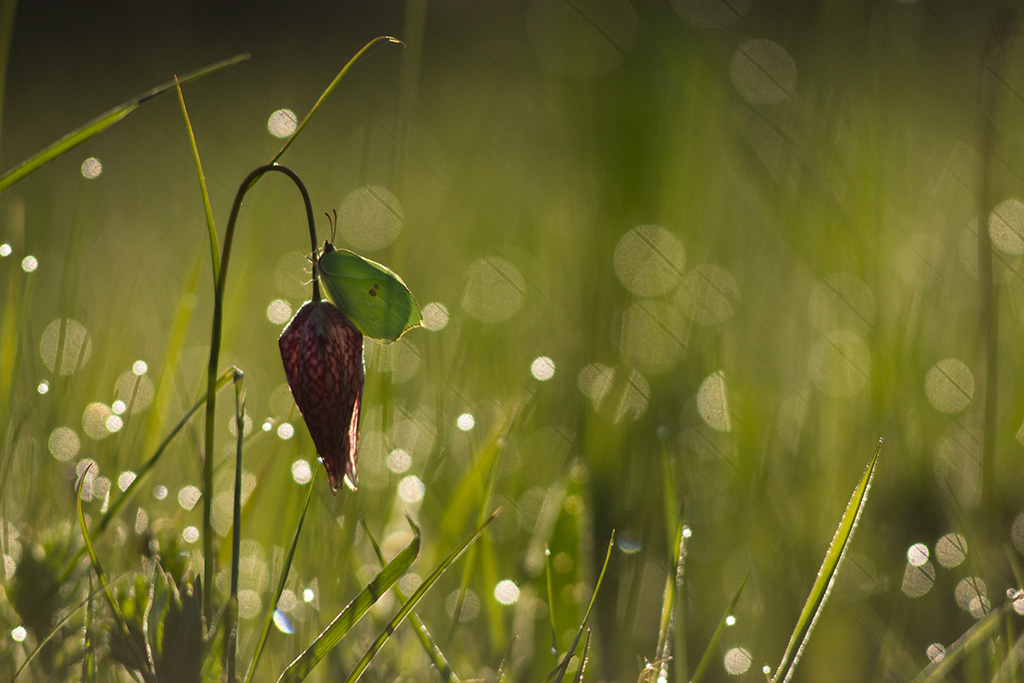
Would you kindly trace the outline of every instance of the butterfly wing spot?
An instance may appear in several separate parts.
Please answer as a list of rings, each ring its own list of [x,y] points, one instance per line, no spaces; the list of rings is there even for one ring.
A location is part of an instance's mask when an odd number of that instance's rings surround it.
[[[368,294],[372,297],[376,297],[378,293],[379,286],[378,284],[374,284],[370,289]]]

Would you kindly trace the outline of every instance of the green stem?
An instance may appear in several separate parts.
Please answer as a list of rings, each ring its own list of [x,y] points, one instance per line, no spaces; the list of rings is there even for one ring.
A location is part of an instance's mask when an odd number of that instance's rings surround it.
[[[222,337],[223,301],[230,254],[237,219],[245,195],[262,175],[270,171],[285,173],[296,184],[304,200],[311,241],[311,249],[314,256],[317,248],[317,241],[311,201],[307,190],[297,174],[286,167],[274,164],[268,164],[257,168],[248,174],[241,184],[235,197],[225,234],[220,266],[220,274],[215,284],[215,295],[208,370],[203,483],[203,543],[204,571],[203,582],[205,587],[203,613],[208,625],[212,623],[214,613],[213,604],[213,584],[215,572],[214,533],[212,526],[212,512],[214,461],[214,435],[216,411],[216,381]],[[315,259],[313,258],[313,301],[320,299]]]
[[[243,372],[236,368],[234,372],[236,439],[236,455],[233,504],[232,541],[232,556],[230,594],[227,616],[225,647],[226,667],[228,673],[227,681],[236,681],[235,671],[236,661],[238,613],[238,594],[241,524],[240,520],[242,459],[245,409],[243,393]]]

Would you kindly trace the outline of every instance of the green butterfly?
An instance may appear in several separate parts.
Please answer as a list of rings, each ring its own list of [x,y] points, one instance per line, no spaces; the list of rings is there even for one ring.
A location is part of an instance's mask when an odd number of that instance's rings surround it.
[[[384,342],[396,342],[407,330],[420,326],[422,319],[421,312],[416,300],[401,278],[387,267],[349,251],[336,249],[331,241],[326,241],[317,262],[317,270],[320,280],[332,302],[365,336]]]

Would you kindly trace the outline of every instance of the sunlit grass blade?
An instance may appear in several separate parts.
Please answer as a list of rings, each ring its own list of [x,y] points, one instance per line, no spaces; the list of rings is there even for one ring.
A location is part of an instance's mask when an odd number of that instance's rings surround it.
[[[1007,652],[996,673],[992,680],[992,683],[1007,683],[1011,682],[1016,683],[1021,680],[1022,663],[1024,663],[1024,634],[1020,634],[1014,641],[1012,645]]]
[[[88,554],[102,591],[113,612],[116,621],[139,666],[139,670],[147,682],[155,680],[154,666],[152,661],[146,654],[139,652],[129,627],[113,594],[110,584],[103,570],[89,534],[82,503],[82,490],[86,476],[92,467],[88,467],[81,475],[75,485],[77,517],[85,548]]]
[[[682,586],[683,572],[686,553],[686,541],[684,535],[685,524],[683,511],[680,510],[677,517],[676,529],[672,539],[673,555],[671,559],[670,570],[666,578],[659,629],[658,645],[656,651],[656,656],[661,660],[667,657],[670,653],[670,642],[672,635],[677,596]]]
[[[591,612],[596,601],[596,597],[600,588],[608,566],[614,546],[614,531],[613,529],[609,542],[605,558],[587,609],[571,645],[560,663],[544,680],[552,680],[556,683],[561,683],[573,655],[585,629]]]
[[[117,500],[112,503],[100,519],[93,526],[91,533],[94,538],[102,534],[128,501],[149,472],[158,462],[169,444],[180,432],[194,415],[206,402],[205,393],[190,409],[172,429],[153,454],[140,469],[132,481]],[[60,575],[62,583],[68,576],[87,549],[81,547],[65,565]],[[220,375],[216,381],[216,388],[219,392],[233,376],[234,369],[230,368]]]
[[[223,68],[236,64],[249,58],[248,54],[242,54],[215,63],[186,75],[176,80],[172,80],[151,89],[106,112],[79,128],[72,131],[49,146],[0,176],[0,193],[41,167],[118,122],[146,101],[175,87],[179,83],[183,84],[200,78]]]
[[[866,501],[882,444],[882,438],[879,443],[869,463],[848,504],[822,564],[775,675],[769,680],[773,681],[788,681],[792,674],[828,597]]]
[[[288,575],[293,562],[294,556],[316,484],[319,467],[313,468],[311,480],[307,486],[307,491],[302,511],[297,524],[291,545],[284,560],[279,581],[274,594],[269,604],[269,608],[258,638],[255,650],[245,678],[245,683],[251,683],[259,660],[264,649],[277,605],[284,591]]]
[[[722,616],[690,680],[690,683],[696,683],[701,679],[717,650],[718,643],[728,623],[728,619],[732,614],[746,584],[750,576],[749,570],[734,594],[728,606]]]
[[[349,60],[322,94],[310,111],[297,126],[295,130],[282,147],[268,163],[276,163],[303,130],[316,112],[352,67],[375,47],[382,43],[394,43],[403,45],[402,41],[390,36],[378,36],[369,42]]]
[[[340,641],[372,606],[408,569],[417,556],[420,548],[420,531],[413,524],[414,538],[404,550],[382,569],[336,617],[331,623],[313,642],[308,648],[285,669],[278,680],[283,683],[293,683],[304,680],[312,670]]]
[[[574,683],[582,683],[584,676],[588,659],[589,648],[592,630],[588,626],[587,631],[587,635],[581,656],[580,665],[574,678]]]
[[[414,610],[409,615],[410,621],[413,625],[416,635],[442,680],[458,682],[460,680],[445,658],[443,653],[430,634],[427,628]],[[385,564],[385,559],[377,542],[364,519],[360,516],[359,520],[376,555],[382,566]],[[391,587],[400,604],[404,605],[408,598],[397,584]]]
[[[349,683],[353,683],[359,679],[376,655],[405,618],[413,609],[419,601],[441,576],[449,566],[459,558],[465,550],[477,540],[486,528],[500,513],[499,509],[494,512],[469,536],[438,564],[432,572],[426,577],[366,651],[346,680]]]
[[[213,281],[217,283],[220,274],[219,244],[204,171],[202,165],[193,129],[178,79],[176,77],[175,84],[181,109],[188,134],[199,183],[207,225],[211,254],[211,261],[213,272]]]
[[[980,646],[989,644],[998,631],[1003,620],[1013,608],[1013,600],[994,610],[973,625],[956,641],[945,650],[941,659],[930,664],[914,679],[914,683],[929,683],[946,680],[953,669],[965,656]]]

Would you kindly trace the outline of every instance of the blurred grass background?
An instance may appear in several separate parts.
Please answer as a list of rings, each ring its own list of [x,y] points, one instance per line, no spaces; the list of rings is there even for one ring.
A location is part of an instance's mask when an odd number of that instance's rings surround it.
[[[908,680],[928,662],[928,646],[954,642],[1010,585],[1024,545],[1020,377],[1024,234],[1021,170],[1024,61],[1012,25],[991,6],[959,2],[710,3],[697,0],[533,0],[529,3],[254,3],[230,8],[188,3],[156,9],[120,2],[55,11],[23,2],[15,20],[5,96],[0,165],[5,170],[94,115],[168,78],[243,51],[253,59],[184,88],[220,231],[240,179],[280,148],[267,122],[282,107],[302,117],[351,54],[376,34],[402,38],[357,66],[282,160],[306,181],[317,210],[340,209],[339,242],[398,271],[432,317],[393,347],[368,346],[358,493],[317,493],[291,576],[293,635],[276,632],[262,671],[280,671],[373,574],[373,554],[354,521],[361,513],[392,554],[408,539],[405,512],[422,524],[426,562],[434,562],[477,523],[490,456],[499,458],[492,505],[504,506],[469,570],[471,593],[457,623],[452,616],[462,568],[450,573],[418,610],[461,677],[492,679],[504,658],[514,680],[538,680],[553,667],[543,548],[551,547],[558,649],[565,650],[578,624],[613,528],[618,544],[599,598],[590,680],[634,680],[654,649],[675,516],[683,500],[690,529],[683,628],[691,668],[745,572],[753,571],[709,679],[726,680],[726,654],[747,658],[744,680],[777,663],[844,506],[880,435],[886,440],[871,499],[836,592],[800,665],[804,680]],[[132,472],[201,393],[213,297],[202,207],[184,125],[174,98],[163,97],[0,195],[4,390],[0,508],[6,581],[21,555],[72,521],[75,465],[91,458],[100,476],[93,515],[122,472]],[[251,430],[246,451],[243,588],[265,599],[302,504],[292,464],[316,456],[285,387],[277,348],[282,300],[294,311],[308,295],[302,204],[283,179],[266,178],[245,202],[228,285],[223,362],[244,369]],[[150,534],[199,552],[180,535],[200,517],[179,504],[179,491],[200,483],[199,428],[177,441],[115,534],[99,544],[112,573],[134,571]],[[1000,323],[998,401],[991,490],[982,490],[983,351],[976,232],[988,200]],[[428,662],[410,632],[400,632],[366,675],[371,680],[424,679]],[[112,404],[138,384],[147,408],[125,412],[119,431],[104,429]],[[3,606],[3,658],[17,662],[16,615]],[[314,677],[350,669],[361,649],[342,646]],[[938,550],[951,532],[966,540],[966,559],[955,562]],[[521,591],[512,606],[497,602],[494,587],[507,578]],[[223,461],[229,463],[229,401],[221,401]],[[972,576],[988,587],[973,607],[961,583]],[[908,549],[920,542],[932,553],[924,564],[909,564]],[[242,653],[258,630],[252,617],[242,623]],[[87,157],[102,162],[102,174],[83,177]],[[216,496],[229,496],[230,467],[225,466]]]

